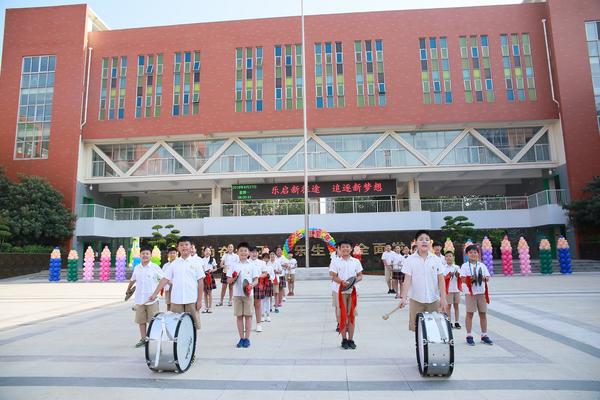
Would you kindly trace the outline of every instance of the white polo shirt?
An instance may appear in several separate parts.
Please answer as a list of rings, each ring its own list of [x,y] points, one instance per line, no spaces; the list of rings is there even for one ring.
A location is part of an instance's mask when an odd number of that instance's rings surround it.
[[[483,263],[479,262],[473,263],[467,262],[462,265],[460,270],[460,274],[461,278],[471,276],[472,278],[472,289],[473,295],[485,294],[485,284],[478,285],[476,282],[478,274],[481,272],[483,277],[491,277],[487,268]]]
[[[280,265],[277,260],[276,260],[272,262],[270,260],[266,262],[266,267],[269,272],[270,279],[273,283],[274,280],[277,275],[277,269],[282,267],[280,267]]]
[[[408,295],[411,299],[421,303],[432,303],[440,299],[438,280],[438,276],[443,273],[443,268],[440,259],[432,253],[428,253],[427,257],[424,260],[418,253],[414,253],[405,260],[403,268],[404,273],[411,276],[411,286]]]
[[[153,293],[157,286],[159,281],[163,278],[163,272],[159,266],[151,262],[144,266],[140,263],[134,270],[130,280],[136,282],[136,288],[134,296],[135,305],[152,304],[159,300],[157,298],[153,301],[148,301],[149,298]]]
[[[227,273],[228,269],[228,267],[238,262],[239,262],[239,258],[237,254],[233,253],[225,253],[222,258],[224,266],[224,272]]]
[[[171,280],[171,302],[174,304],[187,304],[196,303],[198,294],[198,280],[205,278],[205,272],[201,260],[197,257],[190,256],[186,259],[180,257],[168,265],[163,272],[165,278]]]
[[[452,274],[449,282],[448,291],[450,293],[455,293],[459,292],[458,283],[457,277],[453,274],[458,271],[460,272],[460,267],[458,267],[455,263],[451,266],[445,264],[445,268],[443,274],[445,277],[448,273]]]
[[[295,275],[297,266],[297,260],[293,258],[289,259],[288,258],[289,274],[291,275]]]
[[[392,266],[395,258],[396,258],[396,254],[395,252],[390,250],[391,251],[386,251],[382,254],[381,258],[384,262],[384,266],[386,263],[388,266]]]
[[[403,263],[405,259],[401,254],[394,252],[395,254],[395,256],[392,262],[392,269],[395,271],[401,271],[402,269]]]
[[[345,281],[352,277],[356,277],[359,273],[363,271],[360,261],[355,258],[351,257],[345,260],[342,256],[333,260],[330,265],[329,271],[337,274],[340,279]],[[340,284],[336,282],[332,282],[332,291],[338,292]],[[356,284],[355,286],[358,292],[358,287]]]
[[[203,269],[205,273],[210,271],[215,268],[216,268],[217,265],[216,260],[213,256],[212,261],[211,263],[210,261],[210,257],[205,257],[200,259],[203,266]]]
[[[230,267],[227,273],[227,278],[232,278],[234,272],[238,272],[238,277],[233,286],[233,295],[238,297],[245,296],[243,289],[243,282],[246,278],[250,284],[256,278],[260,275],[260,271],[258,265],[250,260],[247,260],[244,262],[239,261]],[[252,296],[252,291],[249,295]]]

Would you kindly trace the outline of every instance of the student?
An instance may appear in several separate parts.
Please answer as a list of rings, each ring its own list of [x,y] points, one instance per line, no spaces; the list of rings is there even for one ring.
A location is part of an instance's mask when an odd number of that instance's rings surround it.
[[[262,304],[266,294],[267,281],[269,281],[267,270],[266,263],[258,257],[258,249],[252,246],[250,249],[250,262],[254,264],[256,269],[259,271],[258,284],[254,288],[254,305],[256,320],[256,332],[262,332],[263,330],[261,322],[263,314],[262,309]]]
[[[391,244],[385,244],[384,252],[381,258],[384,265],[385,282],[388,287],[388,294],[394,294],[396,293],[392,286],[392,270],[393,262],[396,256],[396,255],[392,250]]]
[[[404,274],[402,270],[403,263],[405,259],[401,253],[401,245],[396,245],[394,249],[395,256],[392,261],[392,289],[396,294],[395,298],[399,299],[401,296],[401,286],[404,280]]]
[[[151,262],[152,250],[152,246],[142,246],[140,253],[141,263],[134,270],[128,285],[126,292],[130,290],[135,282],[137,288],[134,295],[135,305],[135,323],[139,325],[140,339],[135,346],[137,348],[145,345],[146,341],[147,325],[155,314],[159,313],[159,304],[157,298],[149,299],[156,288],[158,283],[163,277],[163,272],[159,266]]]
[[[403,245],[402,254],[405,259],[406,258],[411,254],[410,248],[409,247],[405,245],[404,247]]]
[[[201,307],[205,274],[204,270],[199,258],[191,256],[191,242],[190,238],[184,236],[178,239],[178,250],[181,256],[171,263],[167,269],[163,272],[164,276],[160,281],[154,292],[150,297],[150,300],[154,300],[162,288],[167,284],[171,285],[171,312],[180,313],[186,312],[191,314],[196,329],[200,330],[200,318],[198,313]]]
[[[291,251],[288,255],[287,265],[288,265],[287,271],[288,271],[287,275],[287,279],[289,286],[288,296],[293,296],[295,295],[294,291],[295,285],[295,277],[297,265],[297,261],[294,257],[293,253]]]
[[[263,281],[264,291],[264,297],[261,301],[261,322],[271,322],[270,313],[272,307],[273,285],[273,281],[275,274],[272,264],[269,264],[270,257],[268,253],[263,253],[261,259],[262,257],[261,269],[264,262],[264,270],[261,270],[261,276],[259,279],[259,286],[261,277],[262,277]],[[257,318],[258,321],[258,315]]]
[[[239,348],[246,348],[250,346],[250,342],[249,338],[252,323],[253,303],[252,301],[253,297],[252,288],[247,288],[243,286],[246,280],[251,287],[258,285],[259,271],[255,264],[248,260],[250,246],[246,242],[242,242],[237,247],[237,253],[239,260],[235,263],[229,266],[227,274],[227,284],[232,285],[233,289],[233,294],[234,314],[236,318],[238,332],[240,339],[236,346]],[[249,295],[244,291],[250,289]]]
[[[280,298],[279,303],[280,308],[283,302],[287,301],[286,292],[286,277],[288,273],[288,260],[285,256],[284,258],[281,247],[278,246],[276,249],[277,260],[278,260],[282,268],[281,280],[278,276],[280,288],[279,293]]]
[[[448,303],[446,311],[449,320],[452,321],[451,316],[452,305],[454,309],[454,323],[453,328],[460,329],[459,319],[460,287],[459,283],[460,279],[460,268],[454,262],[454,253],[449,250],[445,252],[444,272],[444,276],[447,294],[447,303]]]
[[[277,258],[275,251],[270,251],[269,256],[269,260],[266,265],[273,270],[274,274],[272,278],[273,292],[273,298],[272,303],[274,312],[279,314],[279,301],[278,303],[279,297],[279,293],[280,289],[279,282],[279,275],[281,271],[281,266]]]
[[[216,289],[216,283],[214,278],[212,275],[217,269],[217,264],[215,259],[212,255],[212,251],[209,246],[205,246],[203,252],[203,258],[201,259],[204,270],[206,276],[204,279],[204,300],[205,306],[204,313],[212,313],[213,290]]]
[[[471,347],[475,345],[471,331],[474,312],[477,311],[479,316],[481,331],[481,342],[490,345],[494,345],[487,333],[487,305],[489,302],[489,297],[487,285],[490,276],[489,272],[484,264],[478,261],[479,257],[479,251],[477,245],[471,245],[466,248],[466,252],[468,259],[462,266],[460,272],[461,280],[465,282],[469,292],[465,295],[466,309],[466,317],[465,322],[467,333],[466,341]]]
[[[441,254],[442,248],[442,243],[437,241],[434,241],[433,244],[433,252],[435,256],[439,258],[443,266],[444,265],[446,261],[444,255]]]
[[[239,261],[238,255],[234,253],[234,244],[228,244],[226,252],[221,259],[220,266],[223,272],[222,273],[221,282],[222,284],[220,298],[220,302],[215,306],[223,306],[224,299],[227,288],[229,288],[229,301],[228,305],[231,306],[232,304],[232,286],[227,284],[227,273],[230,266]]]
[[[339,317],[339,330],[342,337],[341,347],[344,349],[356,349],[356,345],[353,339],[355,328],[355,322],[357,302],[357,287],[355,284],[350,290],[346,290],[348,279],[355,277],[357,282],[362,281],[362,267],[360,262],[355,258],[351,257],[352,246],[350,242],[345,240],[341,240],[336,244],[340,251],[340,257],[332,260],[329,270],[332,278],[337,285],[337,294],[336,312]]]
[[[339,316],[337,312],[337,295],[339,285],[334,281],[332,276],[331,280],[332,300],[332,305],[336,319],[336,332],[339,332]],[[330,254],[330,265],[332,264],[335,259],[339,258],[339,250],[337,247],[336,250]]]
[[[416,317],[417,313],[426,312],[445,311],[447,306],[445,288],[445,284],[442,273],[443,269],[440,259],[430,252],[430,236],[428,231],[424,230],[419,230],[415,236],[417,251],[405,260],[403,271],[405,275],[400,304],[400,309],[409,304],[409,329],[414,332],[416,328]],[[408,303],[408,298],[410,298],[410,303]]]
[[[175,247],[170,247],[167,251],[167,263],[163,264],[162,268],[163,272],[173,261],[177,259],[178,255],[177,250]],[[171,311],[171,298],[170,285],[165,285],[164,290],[164,294],[167,311]]]

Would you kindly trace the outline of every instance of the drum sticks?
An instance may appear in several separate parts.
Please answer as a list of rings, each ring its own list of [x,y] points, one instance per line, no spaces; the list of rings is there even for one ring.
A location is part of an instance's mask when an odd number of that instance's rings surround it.
[[[384,320],[388,320],[391,314],[400,309],[400,304],[398,304],[395,308],[388,313],[383,315],[382,317]]]

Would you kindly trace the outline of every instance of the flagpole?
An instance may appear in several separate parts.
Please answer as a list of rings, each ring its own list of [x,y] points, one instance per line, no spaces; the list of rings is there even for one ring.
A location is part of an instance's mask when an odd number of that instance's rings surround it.
[[[308,195],[309,191],[308,182],[308,151],[307,147],[308,141],[307,118],[307,111],[308,103],[306,93],[306,65],[305,36],[304,13],[304,0],[301,0],[301,18],[302,40],[302,93],[303,99],[302,103],[303,115],[303,129],[304,151],[304,214],[305,246],[305,265],[308,269],[310,265],[309,228],[309,208]]]

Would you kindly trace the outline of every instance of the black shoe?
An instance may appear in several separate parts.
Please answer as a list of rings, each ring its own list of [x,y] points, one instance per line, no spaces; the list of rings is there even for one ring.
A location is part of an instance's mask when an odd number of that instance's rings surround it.
[[[390,291],[391,294],[396,294],[396,293],[395,289],[391,289],[391,293]]]
[[[457,322],[454,324],[454,328],[457,329],[461,329],[461,325]]]
[[[391,294],[392,293],[392,289],[389,289],[387,293],[387,294]]]
[[[339,323],[336,327],[336,332],[340,333],[339,332]]]
[[[347,339],[343,339],[341,345],[342,348],[345,349],[349,349],[349,341]]]
[[[352,340],[348,340],[348,347],[351,349],[356,349],[356,345],[354,341]]]

